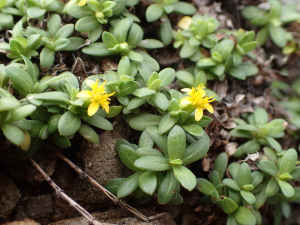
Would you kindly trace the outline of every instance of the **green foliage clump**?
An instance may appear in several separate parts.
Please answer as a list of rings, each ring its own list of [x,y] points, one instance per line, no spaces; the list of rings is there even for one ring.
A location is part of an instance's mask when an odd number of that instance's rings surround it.
[[[257,34],[257,40],[260,45],[264,45],[268,38],[269,36],[274,44],[281,48],[282,48],[286,45],[290,35],[282,26],[284,24],[293,22],[300,19],[300,14],[297,10],[297,3],[289,3],[283,4],[277,0],[268,0],[269,8],[268,10],[265,10],[256,6],[247,6],[242,12],[242,16],[249,20],[251,24],[255,26],[262,27]]]
[[[114,179],[105,186],[119,197],[124,197],[133,192],[134,196],[138,198],[143,202],[157,191],[158,197],[159,204],[165,204],[169,202],[176,204],[180,204],[183,200],[180,194],[180,184],[185,188],[191,192],[196,186],[196,176],[188,169],[183,165],[189,164],[198,160],[206,154],[209,148],[209,143],[204,137],[189,145],[187,143],[185,132],[180,126],[177,125],[172,128],[168,134],[160,135],[157,127],[149,127],[143,132],[139,141],[139,146],[129,143],[122,139],[119,139],[116,144],[120,158],[127,167],[136,172],[132,175],[125,179]],[[155,143],[161,150],[153,149]]]
[[[230,131],[230,135],[233,137],[238,137],[251,139],[251,140],[241,145],[236,151],[233,156],[236,157],[243,157],[245,154],[252,153],[259,151],[261,145],[268,145],[273,148],[278,152],[282,151],[281,145],[273,138],[279,138],[284,136],[285,125],[285,120],[281,119],[275,119],[268,123],[268,115],[266,111],[261,108],[257,108],[253,114],[246,116],[246,121],[242,119],[233,119],[238,124],[237,127]]]

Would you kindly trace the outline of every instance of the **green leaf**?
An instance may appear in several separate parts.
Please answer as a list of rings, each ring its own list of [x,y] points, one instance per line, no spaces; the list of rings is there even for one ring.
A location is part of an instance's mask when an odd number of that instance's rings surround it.
[[[268,38],[268,27],[266,26],[264,27],[258,31],[256,39],[260,45],[264,45]]]
[[[126,19],[123,19],[118,22],[117,23],[114,28],[114,36],[117,40],[120,43],[124,43],[126,40],[127,34],[132,23],[132,20],[128,18],[124,18]]]
[[[161,80],[160,88],[162,88],[170,84],[174,81],[175,77],[175,70],[172,68],[166,68],[161,71],[160,71],[158,75],[159,75],[159,79]]]
[[[39,17],[44,16],[44,14],[47,12],[45,11],[47,10],[36,7],[30,7],[27,11],[28,16],[33,19],[39,19]]]
[[[267,184],[265,193],[266,197],[271,197],[277,195],[279,191],[279,187],[278,184],[275,179],[271,178],[268,182]]]
[[[159,134],[163,134],[170,130],[176,123],[177,122],[177,118],[172,116],[168,113],[169,114],[164,115],[161,120],[158,127]]]
[[[47,23],[47,28],[48,28],[47,30],[49,34],[53,37],[54,37],[56,33],[60,28],[61,24],[61,20],[59,15],[57,14],[52,14],[48,20]]]
[[[9,122],[14,122],[22,119],[28,116],[33,113],[36,109],[36,106],[32,105],[24,105],[26,106],[22,106],[18,108],[14,111],[12,113],[11,117],[9,118]],[[1,98],[0,101],[1,103]]]
[[[194,46],[190,45],[191,44],[187,41],[185,41],[180,51],[180,53],[179,53],[181,58],[188,58],[195,54],[196,52],[197,50],[198,52],[198,46]]]
[[[125,179],[126,178],[116,178],[112,180],[110,180],[110,181],[106,183],[105,188],[109,191],[114,194],[117,194],[117,191],[120,186]]]
[[[153,4],[149,6],[146,10],[145,17],[146,15],[146,20],[149,22],[153,22],[159,19],[163,14],[164,10],[162,5],[158,4]]]
[[[185,133],[181,127],[177,125],[173,127],[168,136],[167,146],[168,148],[168,153],[170,160],[180,159],[184,154],[186,146],[186,142]]]
[[[10,97],[1,97],[0,100],[0,112],[5,111],[12,110],[10,109],[18,108],[20,106],[20,102],[15,98],[12,96]]]
[[[32,63],[26,56],[22,55],[22,57],[26,65],[26,69],[29,75],[30,75],[33,82],[34,85],[37,81],[38,74],[37,74],[35,69]]]
[[[139,89],[134,92],[133,94],[138,97],[140,98],[149,96],[154,94],[157,92],[154,90],[152,90],[148,88],[144,87],[144,88]]]
[[[55,53],[54,51],[50,49],[45,47],[46,48],[43,48],[40,54],[40,63],[42,68],[47,68],[51,66],[54,62],[55,58]]]
[[[193,143],[186,148],[184,153],[181,159],[185,165],[196,161],[200,159],[207,154],[207,153],[209,149],[209,144],[205,139],[201,139]]]
[[[158,92],[159,93],[155,93],[152,97],[152,99],[154,103],[156,106],[164,111],[166,111],[168,109],[169,105],[169,101],[165,95],[165,94]]]
[[[223,180],[223,183],[225,183],[227,187],[228,186],[230,188],[232,188],[234,190],[239,191],[241,190],[238,184],[235,180],[228,178],[227,178]]]
[[[184,15],[192,15],[196,13],[197,9],[192,4],[185,2],[179,1],[174,4],[174,12]]]
[[[119,85],[119,89],[120,95],[124,96],[127,95],[132,94],[136,89],[137,91],[138,86],[138,83],[134,81],[127,81],[125,82],[124,82]]]
[[[215,188],[213,184],[207,180],[203,178],[198,178],[197,181],[197,186],[196,190],[197,190],[206,195],[211,195],[211,194]]]
[[[51,137],[54,143],[58,146],[62,148],[66,148],[71,146],[71,144],[68,138],[69,137],[63,136],[61,136],[58,132],[57,130],[51,134]]]
[[[169,160],[163,157],[155,156],[143,156],[135,161],[134,165],[139,168],[146,170],[155,171],[164,171],[169,169],[170,167]]]
[[[268,115],[267,113],[263,108],[259,107],[257,108],[256,108],[253,114],[253,117],[256,125],[264,125],[268,123]]]
[[[132,47],[133,48],[137,46],[142,41],[144,33],[142,29],[138,24],[134,23],[133,23],[130,28],[128,35],[127,40],[128,45]]]
[[[168,156],[167,140],[168,136],[166,135],[160,135],[157,127],[147,127],[146,129],[149,134],[157,146],[163,151],[166,156]]]
[[[226,170],[228,163],[228,157],[227,153],[223,152],[219,154],[216,159],[214,167],[214,170],[218,172],[219,175],[221,180],[222,180],[226,171]]]
[[[280,173],[279,172],[275,164],[272,162],[268,160],[262,160],[257,163],[258,168],[263,171],[263,172],[268,174],[274,177],[278,177],[276,176]]]
[[[196,187],[196,183],[197,183],[195,175],[188,169],[184,166],[173,166],[173,168],[174,174],[176,178],[180,183],[183,187],[190,191],[191,191]]]
[[[30,93],[33,87],[33,82],[31,76],[26,72],[20,68],[12,65],[8,65],[10,66],[5,67],[5,72],[7,75],[12,81],[14,89],[18,90],[24,96]]]
[[[203,136],[204,132],[201,126],[200,126],[196,124],[190,123],[186,123],[188,124],[182,124],[182,128],[187,132],[192,135],[197,136]]]
[[[260,147],[260,146],[254,138],[253,140],[246,142],[243,146],[244,153],[250,153],[248,154],[253,153],[259,151]]]
[[[164,157],[164,154],[161,152],[153,148],[149,147],[140,147],[136,150],[136,154],[137,153],[139,157],[148,156],[153,156]]]
[[[99,143],[99,137],[98,135],[91,127],[84,124],[81,124],[80,128],[78,129],[78,133],[82,135],[84,138],[92,143]]]
[[[154,126],[158,126],[161,119],[161,116],[151,114],[147,113],[140,113],[139,115],[135,116],[129,121],[129,125],[134,129],[139,131],[143,131],[144,130],[148,127]]]
[[[238,223],[245,225],[254,225],[256,224],[256,220],[255,217],[251,211],[240,205],[235,213],[235,218]]]
[[[234,201],[227,197],[225,197],[222,202],[222,207],[223,211],[227,214],[231,214],[232,213],[236,210],[237,210],[238,206]]]
[[[116,38],[110,33],[106,31],[104,33],[103,31],[102,38],[103,42],[107,47],[108,48],[113,48],[116,44],[117,46],[118,42]]]
[[[145,147],[149,147],[152,148],[154,144],[154,142],[147,130],[144,130],[141,135],[139,141],[139,148]]]
[[[102,117],[95,114],[95,115],[92,116],[87,118],[88,119],[84,119],[86,122],[96,127],[106,130],[113,130],[113,127],[111,123],[107,120]]]
[[[97,27],[95,29],[88,31],[88,38],[89,38],[91,42],[96,42],[100,37],[102,33],[103,29],[103,25],[99,23]]]
[[[297,163],[298,157],[296,150],[291,148],[292,149],[288,149],[282,157],[280,161],[279,168],[279,173],[282,174],[287,173],[291,173],[294,169]]]
[[[105,44],[100,42],[101,43],[94,43],[87,46],[82,49],[82,52],[89,55],[98,56],[104,57],[116,54],[115,51],[109,50],[106,46]]]
[[[236,180],[240,188],[242,188],[244,185],[251,184],[251,171],[247,163],[246,164],[245,162],[241,164],[238,171],[237,175]]]
[[[83,17],[90,16],[91,16],[95,13],[86,5],[82,6],[73,5],[75,6],[70,7],[68,10],[68,14],[72,15],[71,16],[76,18],[79,19]]]
[[[243,198],[244,199],[250,204],[254,204],[256,202],[256,198],[255,197],[251,192],[242,190],[241,189],[240,193]]]
[[[81,125],[81,121],[80,118],[70,111],[64,113],[62,117],[60,119],[58,125],[58,130],[61,136],[68,136],[73,134],[77,132]]]
[[[140,53],[133,51],[129,51],[129,53],[127,55],[129,58],[130,59],[134,61],[141,62],[143,61],[143,57]]]
[[[285,29],[280,26],[275,26],[271,24],[267,27],[269,28],[269,32],[271,40],[275,43],[274,44],[281,48],[283,48],[287,43],[287,35]]]
[[[252,180],[251,184],[255,187],[259,185],[263,180],[263,176],[264,177],[262,172],[258,171],[255,171],[251,173],[251,180]]]
[[[127,108],[128,110],[132,110],[135,109],[144,104],[147,102],[147,98],[143,97],[145,98],[140,98],[136,97],[134,98],[128,103]]]
[[[13,125],[9,124],[3,124],[2,123],[1,128],[5,137],[11,142],[16,145],[21,145],[24,139],[24,134],[22,130],[21,130],[17,127]]]
[[[169,170],[168,169],[167,174],[161,184],[158,191],[158,202],[161,204],[167,204],[172,199],[174,195],[178,194],[176,189],[177,189],[176,187],[178,183],[178,182],[175,176],[174,175],[173,170]]]
[[[163,15],[162,18],[164,19],[164,23],[159,27],[158,34],[160,38],[162,41],[166,46],[170,44],[172,40],[172,26],[170,21],[166,15]]]
[[[281,152],[282,151],[282,147],[281,146],[274,138],[270,137],[265,137],[265,139],[269,145],[273,148],[278,152]]]
[[[141,41],[138,45],[139,47],[148,49],[152,49],[163,48],[164,46],[164,45],[161,41],[154,39],[145,39]]]
[[[97,20],[95,16],[88,16],[81,18],[77,21],[75,25],[75,29],[80,32],[86,32],[91,31],[97,27],[98,25],[99,27],[99,22]]]
[[[290,198],[294,196],[295,194],[295,190],[288,182],[284,181],[278,180],[278,183],[284,195],[288,198]]]
[[[121,144],[119,148],[117,148],[118,153],[123,163],[130,169],[134,171],[139,171],[141,170],[134,165],[134,164],[137,159],[139,159],[139,157],[135,150],[128,146],[123,144]]]
[[[145,171],[140,171],[128,177],[124,180],[123,181],[119,187],[117,193],[118,198],[121,198],[126,196],[133,192],[138,186],[139,176]]]
[[[152,195],[154,192],[156,188],[157,184],[157,180],[156,175],[154,171],[145,171],[144,173],[140,175],[139,180],[139,187],[146,193],[150,195]]]

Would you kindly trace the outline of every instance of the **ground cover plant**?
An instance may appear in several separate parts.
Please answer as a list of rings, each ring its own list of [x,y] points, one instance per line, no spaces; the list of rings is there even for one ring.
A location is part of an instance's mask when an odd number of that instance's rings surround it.
[[[104,217],[97,219],[78,204],[74,200],[93,212],[99,210],[108,210],[112,205],[101,203],[110,199],[144,221],[157,220],[159,224],[213,224],[242,225],[294,223],[297,219],[300,199],[300,168],[298,159],[300,118],[298,51],[300,13],[297,9],[300,3],[274,0],[252,2],[248,1],[229,3],[223,5],[232,15],[228,16],[217,1],[178,1],[92,0],[49,1],[45,0],[0,0],[0,146],[0,177],[3,181],[0,186],[0,224],[28,217],[41,224],[49,224],[80,216],[67,208],[61,199],[53,195],[49,187],[92,224],[106,222]],[[58,162],[58,158],[63,160],[83,179],[102,192],[102,196],[87,188],[85,183],[75,178],[69,167]],[[145,213],[145,215],[123,202],[122,197]],[[72,163],[66,156],[84,167],[84,171]],[[163,215],[154,216],[163,212],[170,212],[169,221]]]

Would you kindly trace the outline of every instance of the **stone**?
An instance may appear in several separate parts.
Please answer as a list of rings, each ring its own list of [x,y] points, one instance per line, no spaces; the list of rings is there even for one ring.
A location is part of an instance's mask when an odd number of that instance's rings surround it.
[[[116,224],[121,225],[176,225],[176,223],[174,222],[169,214],[166,214],[159,218],[151,221],[145,222],[140,220],[136,218],[131,217],[129,217],[133,215],[121,209],[113,209],[102,213],[98,213],[94,214],[95,218],[104,225],[111,225]],[[69,219],[49,224],[50,225],[89,225],[88,220],[82,217],[79,218]],[[121,217],[126,216],[125,218],[121,218]]]
[[[14,209],[21,196],[20,192],[19,190],[11,179],[3,173],[0,172],[0,217],[2,218],[6,218],[8,214],[12,212]]]
[[[35,197],[30,197],[27,202],[25,212],[28,217],[36,219],[37,218],[47,217],[48,216],[53,213],[53,202],[52,197],[49,193],[48,195],[42,195]]]

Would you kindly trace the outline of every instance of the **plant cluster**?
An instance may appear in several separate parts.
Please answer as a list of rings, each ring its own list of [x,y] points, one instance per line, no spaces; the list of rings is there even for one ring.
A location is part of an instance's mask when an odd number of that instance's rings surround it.
[[[291,36],[291,34],[284,29],[283,25],[289,23],[296,21],[300,18],[300,14],[297,10],[297,3],[294,2],[283,4],[278,0],[268,0],[268,9],[262,7],[252,6],[247,6],[242,12],[243,17],[249,20],[251,24],[258,27],[262,27],[257,34],[257,40],[260,45],[264,45],[269,37],[270,37],[273,43],[277,46],[281,48],[285,47],[287,43]]]
[[[121,115],[131,128],[141,133],[137,145],[120,138],[116,142],[116,148],[122,161],[134,174],[126,178],[117,178],[107,183],[106,188],[121,198],[131,194],[142,203],[146,202],[156,193],[160,204],[179,204],[184,201],[180,193],[180,185],[189,191],[195,189],[206,195],[201,199],[205,203],[214,203],[228,215],[227,224],[261,224],[262,219],[258,210],[267,201],[283,209],[282,215],[287,218],[290,212],[289,203],[299,201],[300,193],[293,183],[299,180],[298,153],[293,149],[283,150],[279,142],[274,139],[283,137],[287,123],[282,119],[275,119],[269,122],[268,112],[258,106],[252,114],[244,114],[233,120],[238,125],[229,133],[232,138],[249,138],[238,147],[233,156],[239,158],[260,151],[264,145],[261,157],[249,167],[247,160],[228,164],[229,156],[224,151],[218,155],[209,179],[197,178],[189,168],[189,164],[196,162],[206,155],[209,149],[210,139],[204,128],[214,120],[203,114],[205,110],[213,114],[215,103],[222,99],[210,88],[212,80],[224,80],[227,73],[234,79],[244,80],[258,73],[253,50],[267,39],[269,33],[273,42],[283,48],[289,39],[281,24],[294,21],[299,18],[299,13],[294,10],[294,5],[282,4],[275,0],[269,2],[271,9],[267,11],[254,6],[247,6],[242,13],[253,25],[263,26],[255,40],[255,32],[241,29],[229,31],[220,29],[219,21],[207,15],[196,15],[197,9],[192,4],[175,0],[156,1],[147,8],[145,18],[149,22],[160,20],[161,24],[158,30],[158,36],[161,41],[150,38],[144,39],[144,33],[139,18],[129,12],[128,8],[138,5],[137,0],[71,0],[67,4],[54,0],[0,0],[0,29],[10,29],[11,36],[0,44],[1,52],[7,53],[8,65],[0,64],[0,137],[6,139],[18,147],[15,153],[19,159],[30,159],[42,146],[47,139],[51,138],[53,143],[62,148],[71,147],[72,139],[78,134],[92,143],[99,143],[98,129],[113,130],[111,118]],[[71,71],[52,73],[52,69],[58,58],[62,60],[67,51],[81,51],[96,60],[111,57],[117,62],[117,69],[94,73],[83,80],[79,80]],[[148,53],[146,49],[161,49],[172,42],[179,55],[189,66],[183,70],[176,71],[168,67],[162,69],[157,61]],[[291,122],[300,128],[299,93],[299,82],[294,82],[293,87],[298,96],[281,103],[294,117]],[[177,26],[173,27],[168,17],[171,12],[185,15],[178,22]],[[283,100],[281,91],[287,87],[278,82],[274,83],[273,94]],[[69,15],[68,25],[64,23],[62,15]],[[178,84],[182,89],[174,88],[174,84]],[[37,26],[33,21],[40,21]]]

